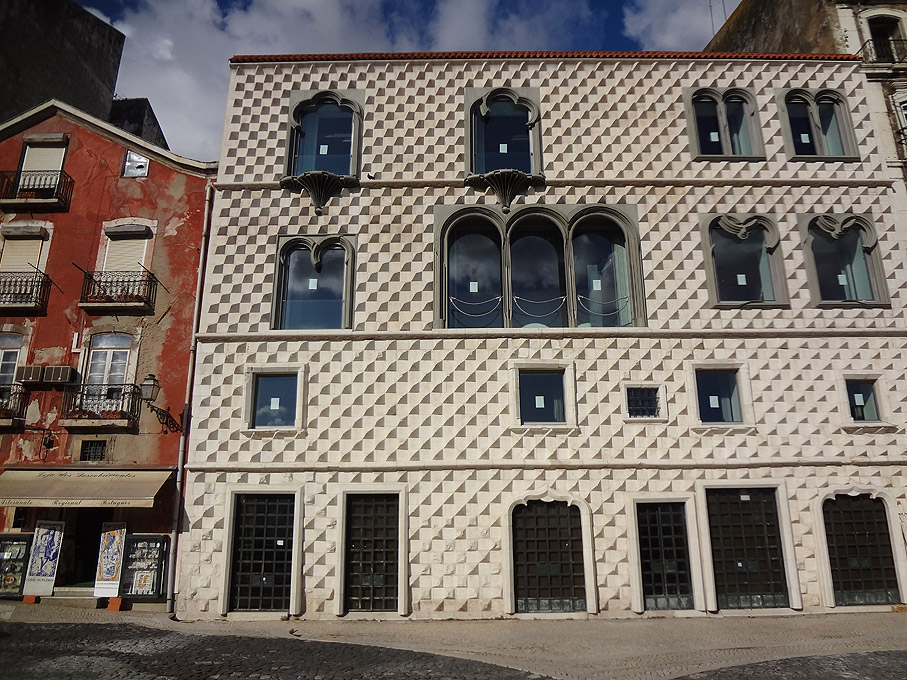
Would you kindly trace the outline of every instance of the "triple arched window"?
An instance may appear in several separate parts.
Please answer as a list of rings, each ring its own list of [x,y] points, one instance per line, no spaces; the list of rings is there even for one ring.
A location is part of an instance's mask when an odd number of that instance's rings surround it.
[[[504,223],[496,213],[484,210],[462,212],[452,217],[443,228],[442,246],[444,254],[444,300],[440,306],[443,323],[449,328],[606,327],[635,325],[643,319],[638,238],[630,220],[613,209],[586,210],[568,218],[551,210],[526,208]]]

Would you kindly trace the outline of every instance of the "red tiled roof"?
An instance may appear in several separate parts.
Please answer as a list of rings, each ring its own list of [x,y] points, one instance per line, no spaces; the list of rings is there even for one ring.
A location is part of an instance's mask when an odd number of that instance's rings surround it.
[[[379,61],[501,59],[692,59],[697,60],[720,59],[747,60],[798,60],[821,61],[860,61],[859,55],[843,54],[796,54],[704,52],[628,52],[580,51],[569,52],[547,51],[532,51],[470,52],[455,52],[352,53],[342,54],[251,55],[238,55],[231,58],[230,63],[295,62],[316,61],[320,62],[343,61]]]

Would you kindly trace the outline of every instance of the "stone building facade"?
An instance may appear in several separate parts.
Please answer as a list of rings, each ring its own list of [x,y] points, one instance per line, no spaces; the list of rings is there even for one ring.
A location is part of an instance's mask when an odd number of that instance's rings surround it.
[[[678,54],[454,53],[444,54],[234,57],[202,306],[186,486],[186,534],[182,542],[178,614],[189,618],[266,611],[310,617],[477,618],[557,612],[564,616],[781,609],[826,611],[837,605],[893,606],[907,595],[907,560],[897,512],[905,484],[905,251],[903,179],[889,167],[894,142],[876,126],[886,104],[851,57]],[[803,103],[810,128],[791,128]]]

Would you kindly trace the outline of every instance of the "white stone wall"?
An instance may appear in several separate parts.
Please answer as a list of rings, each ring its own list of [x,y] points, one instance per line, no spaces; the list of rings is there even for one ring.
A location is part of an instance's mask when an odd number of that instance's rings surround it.
[[[339,578],[342,492],[384,484],[404,488],[408,509],[408,598],[413,616],[498,616],[509,586],[506,531],[509,506],[528,497],[558,497],[588,504],[599,609],[628,616],[631,606],[628,506],[635,493],[703,494],[697,484],[727,480],[782,480],[788,497],[799,590],[806,608],[824,607],[814,531],[815,500],[831,487],[869,488],[904,497],[905,297],[904,184],[893,179],[872,124],[882,98],[865,84],[855,62],[627,60],[507,60],[251,64],[234,66],[205,286],[187,480],[188,529],[181,542],[180,615],[212,617],[223,610],[230,530],[229,494],[237,489],[294,490],[303,498],[298,582],[307,616],[334,616]],[[433,206],[492,204],[495,198],[464,187],[464,88],[493,86],[536,87],[541,91],[543,166],[550,185],[514,203],[571,205],[596,203],[633,205],[638,217],[648,324],[645,328],[460,331],[434,329]],[[275,181],[284,174],[288,93],[295,89],[353,89],[366,91],[362,187],[332,200],[318,217],[309,198],[280,190]],[[337,233],[357,236],[352,331],[271,331],[278,236]],[[753,212],[777,222],[790,309],[710,309],[700,225],[703,215]],[[872,215],[891,301],[890,309],[816,309],[810,302],[800,214],[855,212]],[[692,162],[682,91],[685,87],[752,87],[757,102],[767,160],[752,162]],[[860,162],[790,162],[784,153],[776,90],[790,87],[836,87],[848,94]],[[518,425],[511,379],[514,361],[568,364],[575,374],[576,427],[545,429]],[[278,433],[248,429],[249,368],[264,365],[302,367],[305,387],[300,428]],[[752,422],[730,427],[702,427],[691,388],[693,366],[710,360],[740,365],[752,395]],[[884,427],[852,427],[842,393],[845,373],[882,375]],[[665,422],[639,424],[624,418],[623,384],[631,381],[664,384],[667,401]]]

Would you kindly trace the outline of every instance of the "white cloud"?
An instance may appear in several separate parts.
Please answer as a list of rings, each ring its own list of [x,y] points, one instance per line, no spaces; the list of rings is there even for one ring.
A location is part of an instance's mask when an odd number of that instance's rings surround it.
[[[725,22],[725,11],[728,18],[741,0],[711,0],[712,9],[710,17],[709,0],[633,0],[624,7],[624,35],[638,40],[644,50],[670,50],[693,51],[701,50],[713,36],[712,19],[716,30]]]

